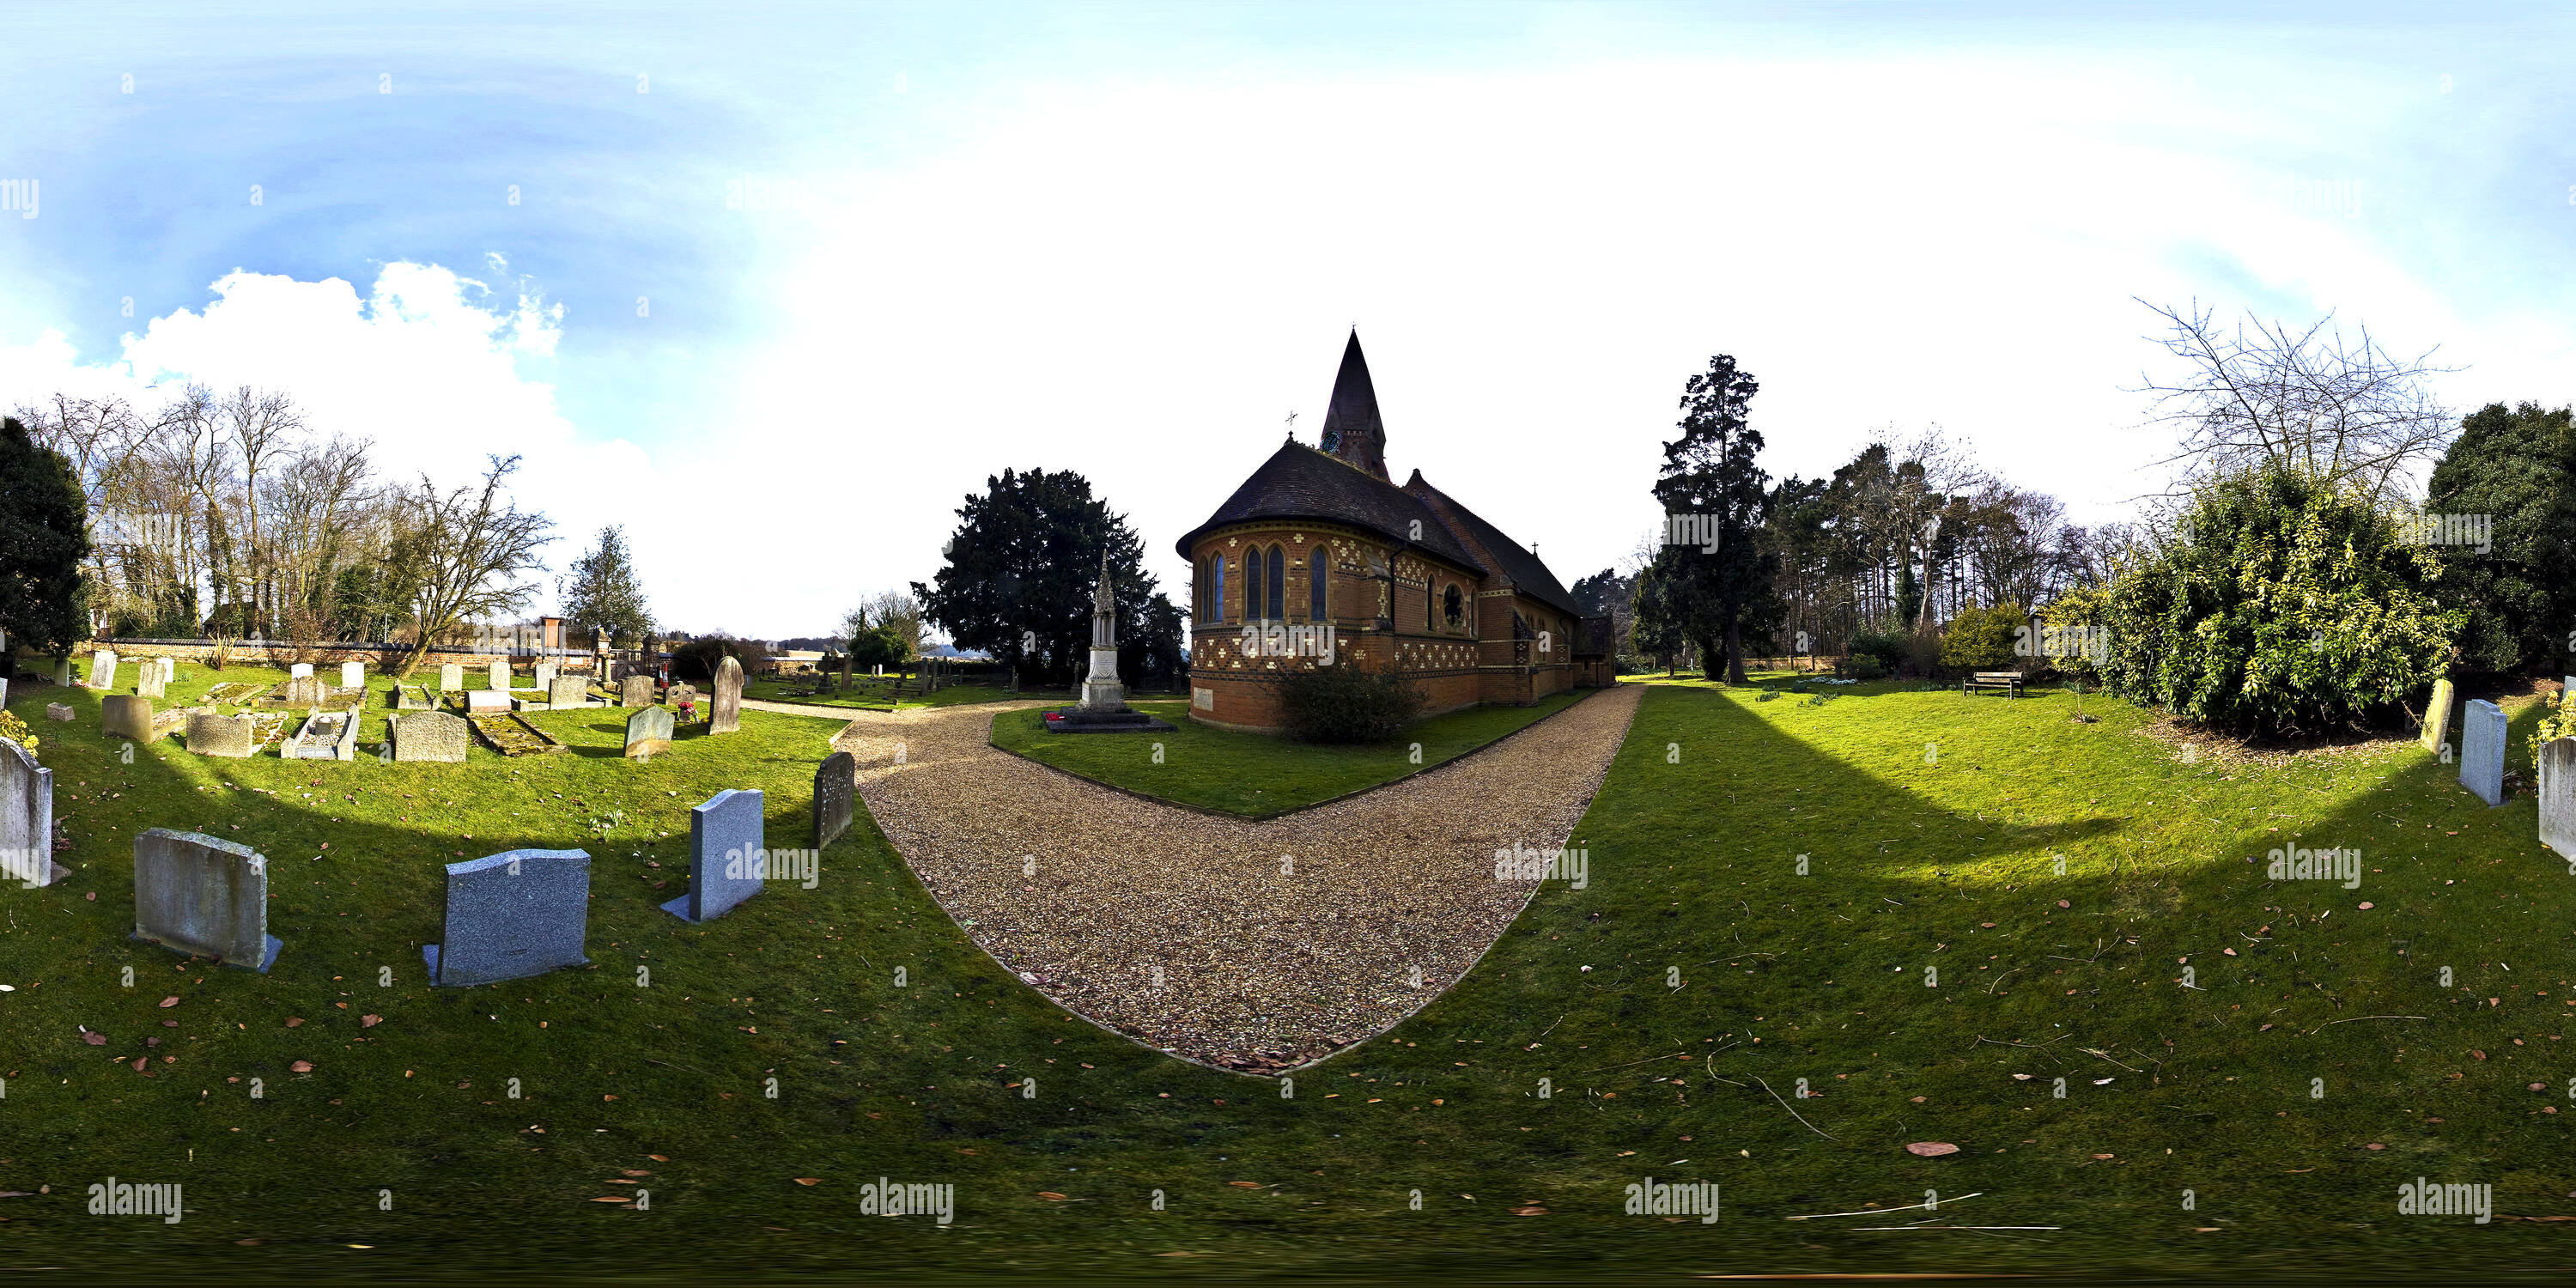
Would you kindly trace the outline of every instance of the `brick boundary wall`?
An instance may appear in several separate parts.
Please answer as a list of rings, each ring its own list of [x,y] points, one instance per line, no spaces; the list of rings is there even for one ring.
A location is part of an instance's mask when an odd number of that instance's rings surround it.
[[[310,661],[318,667],[352,661],[366,663],[373,672],[394,664],[408,649],[409,645],[374,642],[347,642],[296,644],[271,641],[255,645],[237,642],[229,646],[229,661],[283,667],[297,661]],[[589,671],[596,655],[584,650],[540,649],[502,651],[450,648],[433,649],[420,660],[420,669],[456,664],[476,669],[497,660],[518,665],[550,660],[567,672]],[[191,662],[209,662],[220,646],[206,640],[104,639],[83,642],[70,656],[77,663],[101,648],[116,652],[120,659],[167,656]]]

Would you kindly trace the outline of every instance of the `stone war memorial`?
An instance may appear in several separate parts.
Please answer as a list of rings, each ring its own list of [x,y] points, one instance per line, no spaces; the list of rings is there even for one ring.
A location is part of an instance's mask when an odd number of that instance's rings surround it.
[[[764,794],[759,790],[725,790],[691,810],[690,888],[687,893],[661,905],[664,911],[696,924],[718,917],[765,889],[763,834]]]
[[[1046,712],[1043,728],[1055,733],[1099,733],[1173,730],[1172,725],[1126,704],[1125,688],[1117,673],[1118,646],[1115,634],[1115,608],[1108,556],[1104,553],[1094,598],[1089,673],[1081,685],[1078,705]]]
[[[722,658],[715,670],[709,720],[709,734],[733,733],[739,731],[739,716],[744,677],[740,663],[730,655]]]
[[[201,834],[152,827],[137,837],[133,846],[135,938],[186,953],[266,973],[282,946],[280,941],[267,933],[268,877],[266,859],[244,845]]]
[[[822,761],[816,772],[813,799],[813,845],[818,851],[827,847],[845,831],[853,822],[855,793],[855,757],[847,751],[836,751]]]
[[[14,740],[0,737],[0,875],[29,889],[44,886],[70,874],[53,860],[53,770],[41,765]]]
[[[588,964],[585,950],[591,857],[584,851],[523,849],[445,865],[445,909],[441,941],[422,947],[432,984],[442,987],[465,987],[525,977]]]

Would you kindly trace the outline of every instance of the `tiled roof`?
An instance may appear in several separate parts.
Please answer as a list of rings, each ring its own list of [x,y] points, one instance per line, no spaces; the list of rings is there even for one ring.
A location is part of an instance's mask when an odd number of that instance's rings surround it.
[[[1185,560],[1202,534],[1219,526],[1256,521],[1324,521],[1359,527],[1395,543],[1416,545],[1465,570],[1481,574],[1488,570],[1462,546],[1424,502],[1390,483],[1298,442],[1289,441],[1260,466],[1209,519],[1178,540],[1177,549]]]

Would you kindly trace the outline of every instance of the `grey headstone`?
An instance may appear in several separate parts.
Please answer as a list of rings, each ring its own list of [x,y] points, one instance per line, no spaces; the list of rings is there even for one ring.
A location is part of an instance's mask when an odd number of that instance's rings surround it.
[[[102,699],[101,731],[110,737],[119,737],[138,742],[149,743],[155,737],[153,704],[149,698],[127,695],[111,695]]]
[[[60,687],[69,687],[73,684],[72,673],[72,663],[66,658],[57,663],[56,673],[53,683]]]
[[[662,905],[662,909],[691,922],[702,922],[722,915],[764,889],[763,794],[759,789],[737,790],[727,789],[691,810],[691,881],[689,892]]]
[[[0,878],[19,881],[26,888],[45,886],[66,873],[52,861],[52,770],[42,766],[14,740],[0,738]]]
[[[420,711],[396,717],[389,722],[389,733],[396,762],[461,762],[465,760],[469,742],[469,726],[463,718],[440,711]]]
[[[162,668],[157,659],[141,659],[137,669],[137,696],[158,700],[164,698],[166,693],[166,683]]]
[[[627,720],[624,755],[634,758],[648,757],[671,749],[674,726],[673,714],[667,709],[656,706],[648,706],[636,710]]]
[[[551,708],[559,710],[590,706],[587,696],[587,682],[583,677],[567,675],[550,677],[547,692],[547,700]]]
[[[739,662],[730,656],[720,659],[713,682],[714,696],[710,711],[709,734],[722,734],[738,731],[740,704],[744,677]]]
[[[667,697],[667,704],[676,707],[685,704],[695,703],[701,695],[693,685],[683,683],[672,687]]]
[[[252,755],[257,744],[254,716],[246,715],[227,717],[199,711],[190,715],[186,729],[187,749],[194,754],[231,758],[246,758]]]
[[[176,679],[176,666],[174,658],[165,656],[158,659],[158,668],[161,673],[162,680],[165,685]]]
[[[290,680],[298,678],[307,678],[314,676],[314,666],[309,663],[295,663],[290,666]]]
[[[365,684],[365,668],[363,662],[347,661],[340,664],[340,688],[363,688]]]
[[[511,667],[507,661],[496,659],[489,664],[487,678],[488,688],[506,691],[511,685]]]
[[[462,987],[524,977],[589,963],[584,951],[589,895],[589,857],[584,850],[515,850],[446,866],[446,904],[442,943],[425,945],[423,954],[435,986]]]
[[[2508,719],[2495,704],[2482,700],[2471,700],[2466,705],[2463,721],[2459,778],[2461,783],[2492,808],[2504,802],[2502,781],[2507,741]]]
[[[102,649],[94,651],[89,687],[98,690],[109,690],[114,688],[114,681],[119,662],[117,653],[112,650]]]
[[[0,709],[5,709],[9,684],[8,678],[0,676]]]
[[[558,672],[557,666],[550,662],[540,662],[534,666],[534,687],[541,691],[550,691]]]
[[[265,972],[283,944],[266,933],[267,875],[265,858],[247,847],[211,836],[153,828],[141,833],[134,842],[135,938]]]
[[[493,689],[465,690],[466,708],[470,714],[485,714],[505,712],[511,710],[511,701],[506,690]]]
[[[458,692],[463,690],[463,669],[461,664],[443,664],[439,669],[439,689],[440,693]]]
[[[2438,753],[2446,743],[2455,699],[2453,682],[2447,677],[2436,681],[2429,699],[2419,743],[2426,749]]]
[[[2544,744],[2538,749],[2539,833],[2542,844],[2572,862],[2576,862],[2576,737],[2561,737]]]
[[[74,718],[73,708],[65,704],[55,703],[49,703],[46,708],[46,718],[50,720],[68,722]]]
[[[633,708],[654,706],[654,685],[651,677],[643,674],[629,674],[620,681],[620,699],[622,707]]]
[[[814,848],[820,850],[827,847],[850,826],[853,818],[855,759],[850,753],[836,751],[821,762],[816,773],[813,800]]]
[[[321,680],[309,674],[291,677],[277,695],[277,701],[290,706],[316,707],[326,701],[327,694]]]

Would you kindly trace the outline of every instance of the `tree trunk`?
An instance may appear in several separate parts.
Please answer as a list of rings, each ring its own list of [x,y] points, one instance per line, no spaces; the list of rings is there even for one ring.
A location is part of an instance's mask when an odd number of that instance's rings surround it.
[[[1748,682],[1746,671],[1743,662],[1738,622],[1730,615],[1724,626],[1724,645],[1727,663],[1727,682],[1731,685],[1742,685]]]

